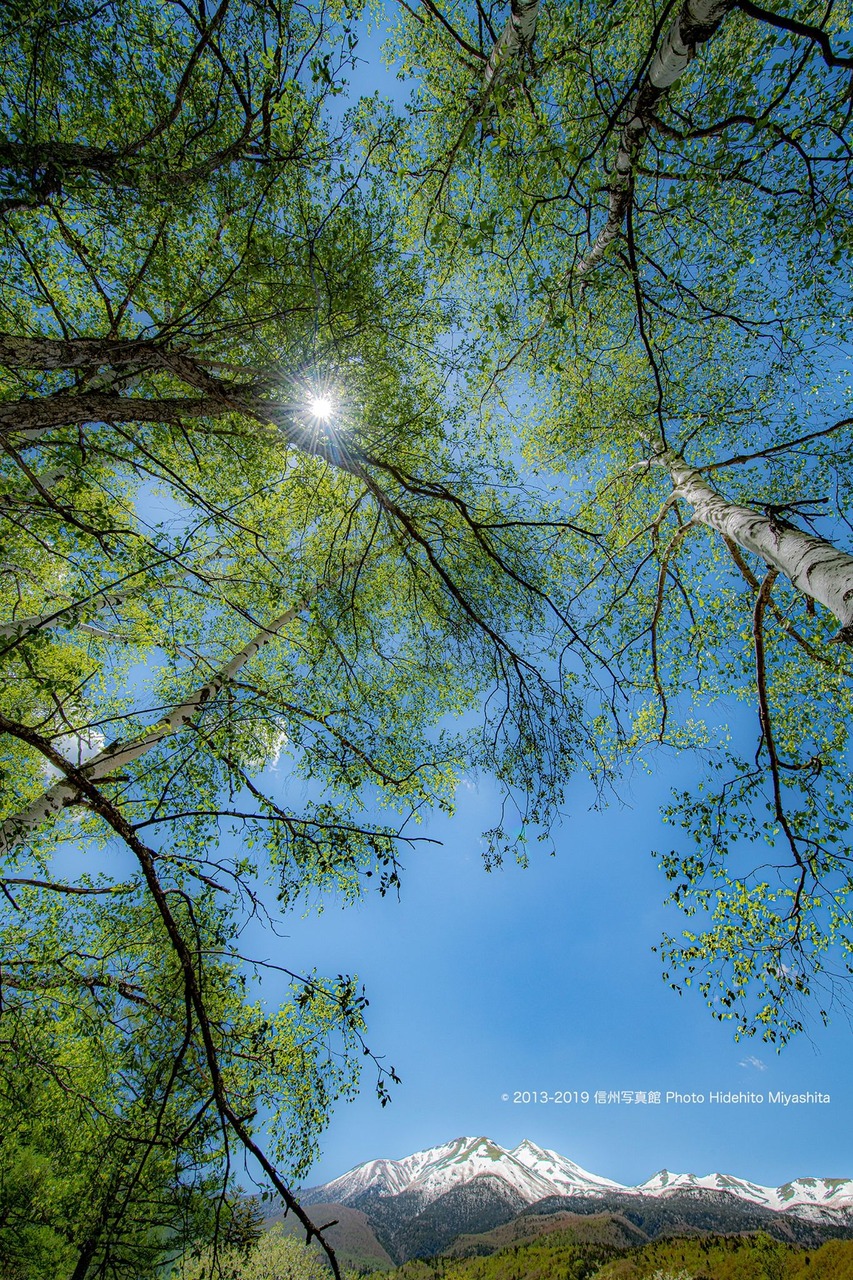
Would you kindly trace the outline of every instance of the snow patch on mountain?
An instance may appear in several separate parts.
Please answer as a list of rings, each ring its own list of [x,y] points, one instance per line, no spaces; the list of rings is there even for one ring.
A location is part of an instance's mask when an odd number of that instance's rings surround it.
[[[425,1205],[454,1187],[469,1183],[480,1176],[496,1177],[517,1191],[525,1203],[531,1203],[555,1193],[553,1185],[546,1176],[536,1170],[534,1160],[519,1160],[486,1137],[461,1137],[452,1142],[416,1153],[399,1161],[375,1160],[359,1166],[322,1187],[311,1190],[311,1200],[321,1189],[325,1200],[345,1203],[366,1192],[383,1195],[416,1193]]]

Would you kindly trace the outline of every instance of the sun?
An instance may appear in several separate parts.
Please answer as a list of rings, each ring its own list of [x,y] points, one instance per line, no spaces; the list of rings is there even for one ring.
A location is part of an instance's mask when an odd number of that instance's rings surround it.
[[[312,416],[319,420],[327,420],[331,417],[333,410],[333,405],[329,398],[322,396],[312,397],[309,402],[309,409]]]

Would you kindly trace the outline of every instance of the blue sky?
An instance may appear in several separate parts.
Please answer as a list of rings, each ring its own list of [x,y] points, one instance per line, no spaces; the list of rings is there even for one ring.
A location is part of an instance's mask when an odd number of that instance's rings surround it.
[[[818,1025],[779,1054],[755,1040],[735,1043],[731,1027],[714,1020],[696,991],[679,998],[661,979],[661,964],[651,949],[663,930],[679,932],[684,920],[674,909],[661,906],[667,885],[648,851],[669,848],[670,833],[658,814],[674,785],[690,785],[694,764],[658,758],[653,777],[639,771],[623,781],[622,804],[597,813],[588,783],[573,784],[554,859],[534,852],[530,867],[484,872],[479,835],[495,818],[496,795],[487,779],[460,788],[456,818],[433,820],[422,832],[442,841],[441,846],[421,845],[406,857],[401,900],[373,897],[352,908],[329,904],[323,913],[288,920],[285,939],[258,941],[257,954],[293,969],[357,973],[369,994],[369,1042],[403,1077],[385,1110],[376,1102],[369,1073],[357,1101],[337,1107],[309,1182],[327,1181],[359,1162],[381,1156],[396,1158],[463,1134],[485,1134],[509,1148],[526,1136],[593,1171],[632,1185],[662,1168],[699,1173],[725,1171],[774,1187],[796,1176],[853,1177],[853,1100],[849,1084],[850,1026],[840,1012],[827,1030]],[[706,1102],[645,1104],[515,1104],[515,1091],[576,1091],[704,1093]],[[366,63],[351,80],[353,94],[378,89],[402,102],[406,89],[380,64],[378,35],[363,32],[360,49]],[[769,1091],[829,1093],[830,1103],[784,1107],[768,1102]],[[709,1100],[711,1090],[762,1094],[764,1102],[724,1105]],[[284,994],[269,977],[263,985],[269,1002]]]
[[[631,1185],[662,1168],[700,1173],[726,1171],[772,1186],[802,1175],[853,1176],[849,1139],[853,1118],[849,1084],[850,1028],[843,1018],[787,1047],[781,1055],[754,1041],[735,1042],[730,1027],[715,1021],[696,992],[676,996],[661,979],[659,959],[650,951],[663,928],[680,929],[679,913],[661,906],[666,884],[648,850],[666,845],[669,830],[658,819],[658,806],[691,766],[671,763],[652,778],[638,773],[625,787],[631,803],[602,812],[591,811],[592,792],[583,781],[573,787],[555,858],[534,853],[530,867],[484,872],[479,831],[493,819],[496,796],[488,782],[460,787],[457,817],[432,821],[423,833],[443,839],[442,847],[422,845],[406,857],[401,899],[372,897],[354,908],[328,904],[322,914],[288,919],[284,939],[257,944],[256,953],[296,970],[357,973],[369,994],[369,1042],[403,1077],[386,1109],[379,1108],[367,1072],[359,1100],[338,1107],[323,1141],[323,1156],[308,1181],[326,1181],[365,1159],[402,1156],[463,1134],[485,1134],[507,1147],[526,1137],[561,1152],[588,1169]],[[514,1091],[627,1090],[706,1094],[705,1104],[515,1104]],[[766,1101],[769,1091],[829,1093],[830,1104],[780,1107]],[[763,1104],[710,1104],[711,1090],[763,1093]],[[275,999],[275,983],[266,980],[266,998]]]

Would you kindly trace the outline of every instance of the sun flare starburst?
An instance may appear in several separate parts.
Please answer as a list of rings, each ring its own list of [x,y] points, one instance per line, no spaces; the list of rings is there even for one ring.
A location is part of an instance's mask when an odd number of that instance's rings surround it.
[[[312,397],[309,403],[309,409],[312,416],[319,420],[326,421],[332,416],[333,408],[332,401],[326,396],[320,396]]]

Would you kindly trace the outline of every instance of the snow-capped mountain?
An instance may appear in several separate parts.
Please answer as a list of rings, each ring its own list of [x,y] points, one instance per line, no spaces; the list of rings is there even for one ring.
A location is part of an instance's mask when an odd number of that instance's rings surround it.
[[[322,1187],[311,1189],[309,1202],[316,1201],[319,1191],[328,1202],[348,1203],[366,1192],[384,1196],[414,1193],[425,1205],[453,1188],[487,1175],[507,1183],[528,1204],[555,1195],[587,1194],[606,1189],[619,1189],[618,1184],[589,1173],[556,1152],[545,1151],[526,1139],[510,1152],[485,1137],[461,1137],[447,1144],[416,1153],[398,1161],[379,1159],[361,1165]]]
[[[375,1248],[399,1264],[411,1258],[434,1256],[456,1245],[465,1251],[479,1240],[487,1253],[495,1231],[508,1229],[507,1239],[528,1239],[543,1230],[576,1229],[587,1219],[607,1224],[607,1231],[648,1240],[672,1234],[769,1232],[782,1240],[816,1246],[828,1239],[853,1236],[853,1180],[802,1178],[772,1189],[726,1174],[680,1174],[662,1170],[642,1184],[629,1187],[588,1171],[558,1153],[526,1140],[510,1151],[485,1137],[462,1137],[398,1160],[378,1159],[362,1164],[327,1184],[302,1191],[300,1198],[305,1207],[315,1205],[323,1221],[353,1215],[373,1232]]]
[[[803,1218],[853,1223],[853,1179],[800,1178],[777,1188],[765,1187],[730,1175],[715,1173],[702,1176],[661,1171],[638,1186],[626,1186],[589,1172],[555,1151],[543,1149],[527,1139],[510,1151],[485,1137],[463,1137],[397,1160],[379,1159],[364,1163],[331,1182],[302,1193],[304,1203],[333,1202],[343,1204],[362,1203],[365,1196],[376,1198],[404,1196],[417,1212],[456,1188],[467,1187],[498,1190],[529,1206],[552,1197],[608,1197],[612,1194],[661,1198],[721,1193],[774,1212],[792,1212]]]
[[[446,1144],[419,1152],[398,1161],[380,1159],[361,1165],[321,1188],[312,1190],[311,1199],[319,1189],[330,1202],[347,1203],[366,1192],[382,1195],[416,1194],[422,1203],[427,1203],[455,1187],[486,1175],[494,1175],[516,1190],[527,1204],[555,1193],[548,1178],[537,1172],[535,1158],[520,1159],[486,1138],[463,1137]]]
[[[766,1187],[729,1175],[715,1173],[703,1176],[688,1174],[675,1174],[663,1169],[638,1187],[624,1189],[642,1194],[665,1195],[681,1192],[705,1191],[726,1192],[743,1200],[777,1212],[797,1212],[804,1216],[816,1216],[823,1210],[840,1211],[853,1216],[853,1179],[835,1179],[801,1178],[777,1188]]]

